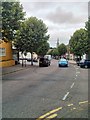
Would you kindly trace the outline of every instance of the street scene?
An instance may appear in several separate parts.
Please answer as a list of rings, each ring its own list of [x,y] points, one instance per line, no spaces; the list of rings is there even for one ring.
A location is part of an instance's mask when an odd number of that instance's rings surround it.
[[[61,120],[68,119],[81,119],[90,120],[90,110],[89,91],[90,55],[90,13],[89,15],[90,8],[90,4],[87,0],[77,1],[65,1],[57,0],[48,1],[32,0],[30,1],[16,0],[12,2],[5,0],[1,3],[0,12],[1,10],[0,33],[0,77],[1,81],[0,88],[0,118],[3,120],[23,119],[47,120],[52,120],[57,119]]]
[[[3,79],[3,90],[2,103],[3,107],[2,112],[3,118],[38,118],[40,117],[45,119],[46,118],[88,118],[88,69],[83,69],[79,67],[74,63],[69,63],[69,67],[64,67],[59,68],[58,65],[58,61],[53,59],[51,62],[51,66],[47,67],[38,67],[38,63],[34,66],[33,67],[29,66],[23,69],[17,68],[15,69],[18,70],[14,72],[15,68],[9,68],[9,70],[12,69],[12,73],[10,73],[10,71],[3,69],[3,74],[4,72]]]

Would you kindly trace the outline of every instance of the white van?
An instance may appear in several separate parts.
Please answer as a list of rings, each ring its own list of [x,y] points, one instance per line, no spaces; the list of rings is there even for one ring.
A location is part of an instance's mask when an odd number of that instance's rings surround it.
[[[49,58],[47,59],[51,61],[52,58],[51,55],[45,55],[44,58]]]

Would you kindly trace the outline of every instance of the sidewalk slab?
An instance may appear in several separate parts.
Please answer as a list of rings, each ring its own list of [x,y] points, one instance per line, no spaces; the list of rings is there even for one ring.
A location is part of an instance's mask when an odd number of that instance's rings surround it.
[[[2,73],[0,75],[2,74],[3,75],[15,72],[29,68],[30,68],[30,65],[25,66],[27,67],[23,66],[23,68],[21,64],[17,64],[19,65],[15,65],[10,67],[6,67],[2,68]]]
[[[77,64],[76,61],[72,60],[67,61],[71,64],[75,64],[76,65]]]
[[[11,73],[16,72],[30,68],[37,66],[39,65],[37,64],[33,64],[33,66],[30,65],[32,64],[26,64],[26,68],[24,64],[22,68],[22,64],[17,64],[19,65],[15,65],[10,67],[6,67],[2,68],[2,73],[0,73],[0,75],[10,74]]]

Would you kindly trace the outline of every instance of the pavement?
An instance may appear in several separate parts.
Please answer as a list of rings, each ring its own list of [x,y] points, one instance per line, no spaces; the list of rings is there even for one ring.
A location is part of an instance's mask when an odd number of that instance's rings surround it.
[[[27,69],[33,67],[30,65],[26,65],[26,68],[24,65],[23,68],[21,64],[17,64],[19,65],[15,65],[10,67],[6,67],[2,68],[2,72],[0,74],[1,75],[9,74],[15,72]]]
[[[25,66],[22,67],[22,65],[20,64],[9,67],[4,67],[4,68],[2,68],[2,70],[0,71],[0,77],[1,75],[9,74],[10,73],[16,72],[21,70],[24,70],[28,68],[34,67],[29,64],[29,65],[26,65],[26,67]],[[69,62],[70,64],[76,64],[76,61],[73,60],[69,60]],[[33,65],[36,66],[36,64]],[[1,69],[1,68],[0,68]],[[2,71],[2,72],[1,72]]]
[[[69,60],[69,63],[72,64],[76,64],[76,61],[72,60]]]

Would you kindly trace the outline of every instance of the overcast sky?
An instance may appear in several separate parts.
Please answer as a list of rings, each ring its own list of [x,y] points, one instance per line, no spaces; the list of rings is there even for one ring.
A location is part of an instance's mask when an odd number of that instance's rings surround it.
[[[88,1],[86,0],[70,0],[66,2],[66,0],[63,0],[63,2],[60,0],[52,0],[52,2],[49,1],[51,0],[40,0],[42,1],[34,0],[31,1],[27,0],[25,2],[22,0],[20,0],[20,1],[23,6],[24,10],[26,13],[26,17],[29,17],[34,16],[38,18],[38,19],[42,19],[44,23],[45,23],[48,28],[48,34],[50,34],[50,37],[49,42],[51,47],[56,47],[56,43],[58,38],[59,40],[60,45],[61,43],[68,44],[70,38],[77,29],[83,28],[85,27],[85,23],[88,19]]]

